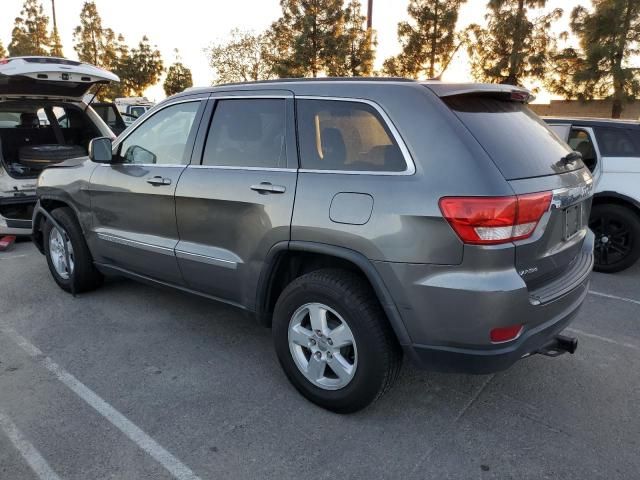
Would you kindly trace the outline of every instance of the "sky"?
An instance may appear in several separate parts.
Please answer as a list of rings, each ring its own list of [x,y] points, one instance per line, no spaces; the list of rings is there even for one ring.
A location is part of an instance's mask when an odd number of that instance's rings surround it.
[[[117,33],[122,33],[129,45],[135,45],[145,34],[158,47],[167,66],[175,60],[174,48],[178,48],[183,63],[192,70],[195,86],[210,85],[214,78],[204,51],[213,41],[224,41],[231,29],[236,27],[246,30],[262,31],[278,18],[281,12],[278,0],[95,0],[104,26],[111,28]],[[376,58],[376,67],[380,68],[384,59],[399,52],[400,48],[397,38],[397,23],[407,18],[406,8],[409,0],[374,0],[373,17],[373,27],[377,33],[378,44]],[[56,0],[57,22],[65,53],[68,58],[77,58],[73,46],[73,30],[78,24],[83,0]],[[20,12],[24,0],[0,0],[0,39],[6,47],[10,40],[13,20]],[[458,29],[472,23],[483,23],[487,0],[468,0],[460,10]],[[461,49],[443,77],[447,81],[472,81],[468,66],[466,53]],[[564,9],[564,17],[553,27],[557,32],[568,30],[569,15],[574,6],[581,4],[590,8],[590,0],[548,0],[546,10],[559,7]],[[164,95],[160,84],[150,88],[146,93],[148,97],[155,101],[161,100]],[[537,102],[548,102],[551,96],[543,90],[537,94]],[[51,17],[51,0],[42,0],[46,13]],[[361,0],[365,8],[367,1]]]

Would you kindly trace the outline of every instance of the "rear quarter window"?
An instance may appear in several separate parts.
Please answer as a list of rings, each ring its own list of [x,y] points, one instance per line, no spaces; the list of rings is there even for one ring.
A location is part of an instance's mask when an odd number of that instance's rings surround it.
[[[404,157],[389,128],[373,106],[362,102],[335,100],[308,100],[297,100],[297,117],[302,169],[316,170],[379,172],[403,172],[407,167]]]
[[[640,157],[640,129],[632,129],[612,127],[596,127],[595,133],[599,148],[602,156],[617,157]]]
[[[442,99],[468,129],[492,159],[505,178],[509,180],[558,174],[583,168],[583,164],[580,160],[565,164],[560,160],[572,151],[544,122],[525,105],[519,102],[504,100],[489,96],[469,95],[458,95]]]

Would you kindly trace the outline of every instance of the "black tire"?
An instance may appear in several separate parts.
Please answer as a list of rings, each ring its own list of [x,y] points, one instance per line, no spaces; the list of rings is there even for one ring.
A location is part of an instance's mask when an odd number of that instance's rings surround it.
[[[335,269],[323,269],[301,276],[288,285],[281,294],[276,304],[273,319],[273,334],[276,352],[281,365],[290,381],[301,394],[315,404],[337,413],[351,413],[364,408],[376,400],[390,388],[398,376],[402,361],[402,351],[372,288],[361,276],[351,272]],[[290,351],[288,338],[289,324],[294,314],[301,306],[315,302],[322,303],[339,313],[351,329],[357,348],[357,367],[350,382],[338,390],[327,390],[315,385],[305,377],[296,364]]]
[[[81,157],[87,155],[87,151],[84,147],[76,145],[45,144],[45,145],[24,146],[19,149],[19,163],[30,168],[44,168],[50,165],[57,164],[69,159]]]
[[[72,246],[74,268],[71,276],[74,283],[74,291],[77,293],[87,292],[97,288],[103,283],[103,276],[94,266],[92,257],[85,240],[80,226],[73,211],[69,208],[57,208],[51,212],[52,215],[65,231],[62,235],[69,238]],[[49,244],[49,239],[54,226],[50,221],[45,220],[43,231],[43,242],[45,254],[50,271],[57,284],[65,291],[72,292],[70,278],[64,278],[57,272],[52,259]]]
[[[594,270],[605,273],[615,273],[630,267],[640,258],[640,216],[629,208],[622,205],[604,203],[595,205],[592,209],[589,223],[596,236],[596,241],[594,250],[595,258]]]

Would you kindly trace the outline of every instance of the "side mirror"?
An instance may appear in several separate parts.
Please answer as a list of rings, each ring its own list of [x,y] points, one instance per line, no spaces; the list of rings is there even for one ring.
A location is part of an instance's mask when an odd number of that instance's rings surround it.
[[[91,140],[89,144],[89,157],[93,162],[100,163],[110,163],[113,161],[112,150],[112,140],[107,137],[99,137]]]

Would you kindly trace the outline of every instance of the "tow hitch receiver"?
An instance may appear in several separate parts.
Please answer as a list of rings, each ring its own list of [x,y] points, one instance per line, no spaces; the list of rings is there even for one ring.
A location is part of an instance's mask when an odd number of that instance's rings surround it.
[[[574,337],[569,337],[562,335],[557,335],[555,338],[536,352],[545,356],[556,357],[565,353],[573,354],[577,349],[578,343],[578,339]]]

